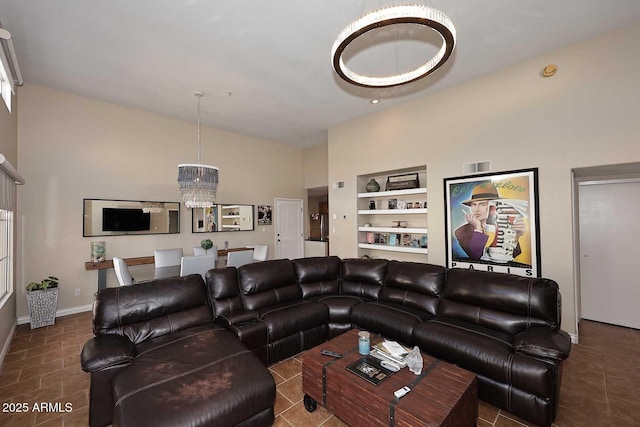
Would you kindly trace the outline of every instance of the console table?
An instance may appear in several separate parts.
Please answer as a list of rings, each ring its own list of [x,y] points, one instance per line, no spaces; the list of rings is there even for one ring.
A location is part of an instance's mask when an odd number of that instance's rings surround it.
[[[98,270],[98,290],[106,288],[106,271],[113,268],[113,264],[112,260],[106,260],[106,261],[94,263],[90,261],[85,263],[85,270],[89,271]],[[125,258],[124,260],[128,266],[133,266],[153,264],[155,263],[154,256],[147,256],[143,257]],[[219,249],[218,254],[219,257],[227,256],[229,252],[253,250],[253,247],[241,247],[237,248]]]

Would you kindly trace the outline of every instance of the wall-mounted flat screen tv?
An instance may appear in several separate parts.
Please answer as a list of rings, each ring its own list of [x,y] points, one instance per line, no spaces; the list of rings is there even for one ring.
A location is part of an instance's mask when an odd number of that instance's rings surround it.
[[[118,208],[103,208],[102,225],[103,231],[135,231],[150,230],[150,213],[145,213],[140,209]]]

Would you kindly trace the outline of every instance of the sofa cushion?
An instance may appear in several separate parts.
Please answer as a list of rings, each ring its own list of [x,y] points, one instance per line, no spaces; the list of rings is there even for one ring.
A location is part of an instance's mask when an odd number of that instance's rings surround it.
[[[479,326],[475,324],[458,321],[434,320],[415,325],[413,329],[413,342],[430,355],[442,359],[495,381],[505,384],[509,384],[515,388],[540,396],[552,398],[555,384],[554,379],[557,374],[554,364],[515,353],[508,334]]]
[[[524,277],[510,274],[459,269],[450,269],[440,304],[439,317],[457,319],[514,335],[528,328],[537,326],[557,329],[560,325],[560,296],[557,283],[549,279]]]
[[[247,310],[259,310],[259,309],[290,301],[298,301],[302,299],[302,293],[300,288],[297,283],[297,279],[292,261],[285,259],[280,259],[248,264],[238,268],[239,283],[242,295],[244,305]]]
[[[281,338],[323,325],[328,324],[329,314],[327,306],[321,303],[309,301],[300,300],[298,301],[286,302],[263,308],[258,311],[260,319],[266,325],[268,337],[268,342],[272,342]]]
[[[354,306],[368,300],[361,297],[345,295],[324,294],[309,298],[309,301],[313,301],[322,303],[328,307],[329,313],[329,323],[351,323],[352,319],[352,310]]]
[[[96,336],[111,334],[125,335],[134,345],[146,340],[212,322],[212,314],[207,301],[207,295],[202,277],[197,274],[187,276],[169,278],[140,283],[133,286],[101,289],[96,295],[93,308],[93,329]]]
[[[410,262],[390,261],[387,267],[383,286],[379,296],[379,300],[414,308],[428,313],[430,318],[436,316],[439,299],[442,293],[445,275],[445,268],[437,265]]]
[[[209,270],[206,274],[206,287],[208,296],[213,313],[216,320],[223,318],[223,323],[231,324],[236,322],[229,321],[228,319],[245,315],[244,307],[239,290],[237,270],[233,267],[228,268],[214,269]]]
[[[353,307],[352,314],[352,322],[361,328],[379,333],[386,338],[400,341],[406,344],[411,344],[413,327],[422,321],[433,317],[427,312],[403,305],[379,301],[376,301],[359,304]]]
[[[207,328],[196,328],[191,335],[185,330],[173,339],[167,336],[150,340],[133,362],[114,378],[113,383],[115,406],[113,424],[118,426],[235,425],[267,410],[265,426],[274,421],[273,408],[275,397],[275,386],[272,376],[256,357],[229,332],[219,327]]]
[[[340,290],[340,258],[333,256],[328,257],[314,257],[297,259],[293,261],[298,283],[302,291],[303,298],[307,299],[315,296],[327,294],[339,294]]]
[[[383,283],[388,261],[383,259],[346,259],[341,261],[341,273],[342,279],[341,290],[341,294],[362,297],[370,301],[378,299]]]

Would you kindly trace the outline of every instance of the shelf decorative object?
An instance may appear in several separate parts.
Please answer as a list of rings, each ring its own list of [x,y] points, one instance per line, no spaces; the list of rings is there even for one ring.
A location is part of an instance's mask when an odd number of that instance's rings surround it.
[[[365,190],[368,192],[376,192],[380,191],[380,186],[378,182],[374,179],[372,178],[366,185]]]
[[[90,243],[91,251],[91,261],[95,263],[101,262],[105,261],[106,247],[105,249],[106,243],[105,241],[99,241]]]
[[[412,173],[408,174],[393,175],[388,177],[386,184],[385,191],[399,190],[406,189],[411,189],[420,187],[419,181],[419,177],[418,173]]]

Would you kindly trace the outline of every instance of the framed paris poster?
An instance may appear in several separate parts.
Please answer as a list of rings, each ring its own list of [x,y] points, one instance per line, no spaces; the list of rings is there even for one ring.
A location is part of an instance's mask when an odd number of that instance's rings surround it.
[[[448,268],[461,268],[508,273],[533,277],[541,277],[537,168],[529,169],[500,172],[450,178],[444,179],[446,243],[446,260]]]

